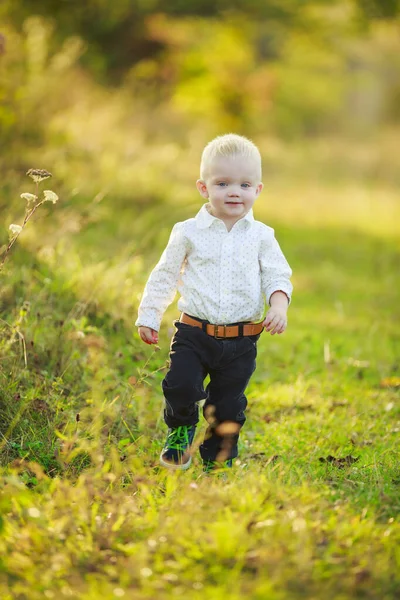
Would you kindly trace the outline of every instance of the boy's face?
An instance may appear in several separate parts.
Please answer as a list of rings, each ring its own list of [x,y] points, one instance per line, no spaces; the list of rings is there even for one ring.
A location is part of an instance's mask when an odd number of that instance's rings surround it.
[[[201,195],[209,200],[212,214],[227,223],[234,223],[246,215],[252,207],[263,186],[259,179],[259,168],[253,159],[241,156],[233,156],[229,157],[216,157],[208,167],[205,179],[197,181],[197,187]]]

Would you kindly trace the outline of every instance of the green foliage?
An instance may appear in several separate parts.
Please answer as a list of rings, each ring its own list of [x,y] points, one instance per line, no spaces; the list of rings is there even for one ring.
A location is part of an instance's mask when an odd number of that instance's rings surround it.
[[[142,0],[138,1],[124,0],[112,4],[103,0],[93,0],[83,3],[78,0],[61,1],[49,0],[10,0],[3,2],[2,12],[20,27],[24,20],[33,13],[53,20],[57,25],[57,38],[59,42],[72,35],[79,35],[89,43],[89,52],[84,61],[99,75],[111,77],[120,76],[132,63],[159,56],[165,48],[165,41],[153,38],[147,27],[148,18],[154,15],[166,15],[177,21],[189,17],[224,21],[234,15],[255,22],[262,22],[267,31],[276,24],[289,31],[292,27],[310,25],[305,15],[307,11],[303,0],[270,0],[266,2],[259,0],[192,0],[188,2],[173,0],[167,3],[160,0]],[[314,0],[311,5],[318,8],[327,6],[340,9],[351,5],[357,12],[358,18],[366,25],[377,19],[395,19],[399,16],[400,6],[398,0],[355,0],[347,3],[342,0]]]
[[[0,115],[2,141],[9,149],[1,159],[3,169],[27,169],[30,163],[21,162],[21,143],[26,158],[41,146],[51,146],[56,150],[58,174],[70,178],[90,156],[97,158],[99,146],[105,154],[113,144],[101,170],[109,181],[115,171],[117,146],[122,155],[133,160],[143,159],[141,144],[159,140],[189,144],[188,131],[193,125],[207,137],[222,130],[238,130],[254,136],[264,133],[292,138],[338,132],[354,135],[375,133],[379,127],[391,125],[398,120],[399,43],[396,24],[386,20],[372,21],[368,29],[360,27],[359,16],[351,3],[315,2],[297,11],[297,3],[284,5],[293,18],[285,18],[269,4],[270,13],[256,20],[251,10],[245,15],[232,11],[222,19],[176,13],[170,5],[171,14],[138,7],[146,15],[141,30],[148,43],[162,50],[158,53],[127,51],[117,30],[118,43],[112,38],[112,48],[125,53],[114,68],[101,63],[112,59],[112,50],[105,51],[90,39],[92,28],[77,29],[79,10],[88,11],[93,28],[101,22],[90,15],[97,5],[80,4],[77,15],[60,2],[32,16],[19,2],[9,6],[8,23],[3,30],[5,50],[1,56]],[[87,73],[108,69],[119,74],[120,88],[113,92],[99,88]],[[109,3],[104,8],[104,21],[111,29],[120,18],[126,27],[123,11],[108,20]],[[66,28],[52,14],[53,9],[72,21]],[[83,57],[86,62],[86,72],[79,65]],[[130,130],[130,136],[121,137],[121,132]],[[130,41],[140,39],[129,32]],[[90,129],[81,136],[82,126]],[[89,117],[84,113],[93,111],[94,115]]]
[[[277,22],[287,29],[302,21],[303,4],[302,0],[290,0],[283,3],[276,0],[265,2],[258,0],[220,0],[216,1],[193,0],[186,2],[176,0],[166,3],[159,0],[143,0],[135,2],[128,0],[121,0],[113,5],[103,0],[93,0],[83,3],[78,0],[72,0],[59,2],[52,0],[14,0],[3,5],[3,13],[9,17],[13,23],[20,27],[25,19],[33,13],[45,18],[51,18],[57,25],[57,34],[58,41],[72,35],[78,35],[88,41],[89,47],[87,56],[84,61],[98,76],[119,77],[132,63],[159,56],[165,48],[165,41],[153,37],[147,26],[149,17],[156,15],[167,15],[178,22],[186,17],[225,20],[232,15],[239,15],[239,19],[248,18],[253,21],[263,20],[266,26]],[[317,5],[327,5],[326,0],[313,2]]]
[[[358,0],[358,4],[360,9],[365,16],[369,19],[388,19],[395,18],[399,15],[400,9],[400,4],[399,0]]]

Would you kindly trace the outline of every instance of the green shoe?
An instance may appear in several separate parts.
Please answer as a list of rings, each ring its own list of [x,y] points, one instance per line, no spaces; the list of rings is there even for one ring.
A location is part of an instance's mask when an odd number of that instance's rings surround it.
[[[160,464],[165,467],[172,469],[186,470],[190,467],[192,460],[190,453],[190,447],[193,441],[196,429],[195,425],[191,426],[180,426],[176,428],[169,428],[166,440],[165,445],[160,455]]]

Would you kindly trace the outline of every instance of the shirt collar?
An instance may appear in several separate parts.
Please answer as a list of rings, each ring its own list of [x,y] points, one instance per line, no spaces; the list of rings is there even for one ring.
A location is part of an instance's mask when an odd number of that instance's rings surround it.
[[[202,206],[200,210],[197,214],[195,218],[197,227],[200,229],[204,229],[211,226],[215,221],[221,221],[217,218],[210,214],[207,207],[211,205],[208,203]],[[254,220],[253,211],[251,208],[248,213],[237,222],[244,221],[250,225]]]

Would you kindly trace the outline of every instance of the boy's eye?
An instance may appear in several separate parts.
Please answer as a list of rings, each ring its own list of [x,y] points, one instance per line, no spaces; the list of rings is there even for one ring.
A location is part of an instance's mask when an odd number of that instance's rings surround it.
[[[218,182],[217,185],[221,187],[223,187],[227,185],[225,182]]]
[[[250,186],[250,184],[248,183],[245,183],[241,184],[241,187],[244,188],[249,188]]]

